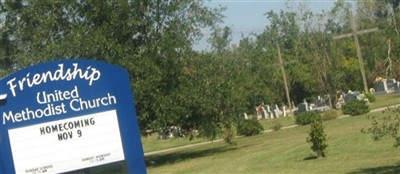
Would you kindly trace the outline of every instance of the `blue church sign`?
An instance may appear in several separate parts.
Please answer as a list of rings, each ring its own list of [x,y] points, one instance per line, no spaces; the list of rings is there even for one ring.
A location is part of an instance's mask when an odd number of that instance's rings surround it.
[[[83,60],[66,60],[46,63],[27,68],[10,75],[0,81],[0,112],[2,116],[0,127],[0,155],[1,173],[22,173],[27,174],[60,173],[70,172],[75,173],[146,173],[143,152],[128,75],[126,71],[113,65],[97,61]]]

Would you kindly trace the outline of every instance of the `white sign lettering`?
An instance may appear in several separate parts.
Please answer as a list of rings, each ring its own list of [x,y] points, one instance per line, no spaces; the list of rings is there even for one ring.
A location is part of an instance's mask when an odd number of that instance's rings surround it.
[[[58,64],[58,69],[53,72],[51,71],[44,72],[31,75],[30,73],[27,73],[26,76],[21,79],[17,80],[16,78],[13,78],[7,82],[7,86],[8,85],[14,97],[18,94],[16,90],[23,91],[25,87],[31,87],[52,81],[58,81],[62,80],[66,81],[70,81],[78,79],[82,79],[88,81],[90,87],[93,83],[93,82],[98,80],[102,73],[95,68],[93,68],[90,66],[86,67],[86,69],[82,69],[78,67],[78,63],[73,63],[73,68],[64,69],[64,64]]]

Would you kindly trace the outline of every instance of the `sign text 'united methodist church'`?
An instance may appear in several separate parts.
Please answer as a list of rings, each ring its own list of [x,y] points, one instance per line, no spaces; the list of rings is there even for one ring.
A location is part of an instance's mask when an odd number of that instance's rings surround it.
[[[85,60],[66,60],[47,63],[30,67],[10,75],[0,81],[0,111],[2,118],[0,140],[1,173],[19,173],[32,174],[73,172],[87,173],[146,173],[143,153],[134,105],[127,72],[119,67],[101,62]]]

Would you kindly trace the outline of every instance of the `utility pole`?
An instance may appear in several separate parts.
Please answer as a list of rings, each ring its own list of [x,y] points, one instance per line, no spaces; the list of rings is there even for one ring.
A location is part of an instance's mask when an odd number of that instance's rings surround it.
[[[351,22],[352,32],[352,33],[343,34],[343,35],[334,36],[333,39],[336,40],[344,38],[353,36],[356,48],[358,60],[362,77],[365,93],[368,93],[368,87],[366,78],[364,65],[360,47],[358,39],[358,35],[365,34],[363,33],[368,33],[378,31],[378,28],[367,29],[365,30],[357,31],[357,28],[354,17],[350,11]]]
[[[286,96],[290,112],[291,113],[293,113],[292,108],[289,92],[287,80],[282,58],[280,48],[278,44],[277,45],[277,50],[278,54],[279,62],[284,83]]]

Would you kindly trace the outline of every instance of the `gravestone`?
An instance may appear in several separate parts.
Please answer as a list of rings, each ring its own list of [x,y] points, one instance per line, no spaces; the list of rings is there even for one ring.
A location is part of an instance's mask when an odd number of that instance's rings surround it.
[[[315,104],[314,103],[310,103],[309,106],[309,111],[310,111],[314,110],[315,106]]]
[[[393,79],[388,79],[386,82],[387,88],[386,93],[393,93],[395,90],[395,82],[397,82]]]
[[[398,81],[397,80],[395,87],[395,92],[400,92],[400,82]]]
[[[307,102],[305,99],[302,104],[301,102],[298,106],[298,111],[297,109],[298,113],[307,112],[309,111],[309,107]]]
[[[269,105],[266,105],[266,110],[270,118],[273,118],[273,113],[272,113]]]
[[[284,105],[282,110],[283,114],[283,118],[284,117],[288,116],[286,114],[286,107]]]
[[[387,89],[386,79],[384,79],[374,84],[375,92],[376,94],[385,93],[386,93]]]
[[[374,85],[375,89],[375,93],[379,94],[386,93],[391,93],[396,92],[397,88],[399,88],[398,82],[394,79],[381,79],[381,80],[375,83]]]
[[[266,110],[264,109],[262,110],[263,116],[264,119],[268,119],[269,116]]]
[[[298,111],[299,113],[306,112],[307,111],[306,107],[304,103],[300,103],[298,106]]]
[[[159,130],[159,135],[158,139],[163,140],[173,138],[174,134],[173,136],[173,133],[170,128],[166,127],[164,127],[160,132]]]
[[[309,109],[309,105],[305,99],[304,100],[304,104],[307,112],[308,111],[311,109]]]
[[[279,118],[282,113],[282,110],[281,112],[278,106],[278,105],[275,104],[275,108],[273,112],[274,112],[276,117],[274,118]]]
[[[277,112],[274,110],[272,112],[271,119],[275,119],[278,118]]]
[[[329,105],[327,101],[327,100],[322,97],[318,96],[316,103],[316,107],[321,107],[328,106]]]
[[[62,173],[66,172],[79,173],[92,170],[99,171],[113,169],[113,173],[146,173],[143,153],[129,78],[127,71],[113,65],[95,61],[74,59],[76,60],[55,61],[34,66],[21,70],[6,77],[0,81],[0,92],[3,99],[0,108],[2,114],[0,149],[0,172],[5,174],[14,173]]]
[[[347,94],[347,96],[346,94],[344,98],[345,102],[346,103],[347,103],[354,100],[357,100],[357,97],[353,94]]]
[[[319,111],[324,111],[330,109],[329,103],[328,102],[325,98],[318,96],[316,102],[315,107],[312,108],[312,110]]]

